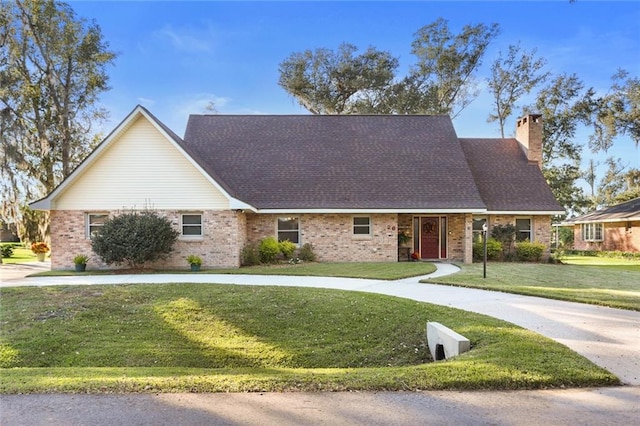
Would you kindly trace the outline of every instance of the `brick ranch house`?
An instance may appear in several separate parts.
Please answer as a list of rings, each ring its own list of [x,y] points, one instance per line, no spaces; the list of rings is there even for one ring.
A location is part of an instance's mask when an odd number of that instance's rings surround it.
[[[242,248],[270,235],[300,245],[311,243],[319,261],[353,262],[357,261],[390,262],[407,259],[409,252],[419,252],[421,259],[472,262],[472,242],[486,221],[489,225],[513,223],[518,228],[518,240],[530,239],[549,246],[552,215],[563,213],[541,173],[542,123],[536,114],[519,119],[516,139],[459,139],[448,116],[345,116],[327,115],[263,116],[190,115],[184,138],[180,138],[143,107],[137,106],[51,194],[31,204],[32,208],[51,212],[52,269],[69,269],[76,254],[91,254],[91,235],[107,217],[132,209],[152,208],[169,219],[181,233],[170,258],[149,267],[161,268],[187,268],[185,257],[191,253],[203,257],[203,267],[239,268]],[[411,240],[399,249],[398,232],[410,235]],[[106,267],[97,256],[91,256],[90,268]]]
[[[574,230],[574,250],[594,250],[636,252],[640,252],[640,198],[636,198],[601,210],[594,211],[587,214],[566,220],[562,225],[567,226],[572,226]]]

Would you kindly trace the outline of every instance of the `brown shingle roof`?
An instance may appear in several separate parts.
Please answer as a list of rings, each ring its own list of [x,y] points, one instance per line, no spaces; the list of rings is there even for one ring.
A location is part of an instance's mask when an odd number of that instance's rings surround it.
[[[191,115],[183,142],[186,151],[233,196],[259,209],[443,209],[560,210],[539,170],[529,166],[521,151],[516,156],[517,141],[507,141],[507,150],[492,144],[491,173],[505,175],[492,186],[488,184],[490,176],[484,173],[481,166],[485,153],[479,158],[474,140],[459,140],[448,116],[420,116],[306,115],[284,116],[257,115],[241,116],[217,115]],[[506,176],[516,176],[516,184]]]
[[[610,207],[588,213],[584,215],[569,219],[564,223],[604,222],[608,221],[612,222],[636,220],[640,220],[640,197]]]
[[[540,170],[537,164],[528,161],[523,150],[515,139],[459,139],[478,189],[489,211],[563,211],[562,207],[558,204]]]

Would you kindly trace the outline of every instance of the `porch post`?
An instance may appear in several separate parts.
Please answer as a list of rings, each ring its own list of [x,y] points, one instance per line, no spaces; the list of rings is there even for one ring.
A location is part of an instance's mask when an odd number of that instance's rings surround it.
[[[464,264],[471,264],[473,261],[473,232],[472,228],[473,224],[473,215],[468,213],[464,215]]]

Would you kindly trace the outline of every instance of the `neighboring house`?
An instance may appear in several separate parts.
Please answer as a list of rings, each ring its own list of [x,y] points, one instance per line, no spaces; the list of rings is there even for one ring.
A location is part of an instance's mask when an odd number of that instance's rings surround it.
[[[484,224],[514,224],[518,229],[518,240],[528,239],[549,245],[552,215],[563,213],[541,173],[542,125],[539,115],[531,115],[519,120],[516,139],[458,139],[449,116],[392,116],[324,115],[266,116],[191,115],[183,140],[142,107],[138,105],[49,196],[31,204],[31,208],[51,211],[52,268],[57,269],[71,268],[73,255],[91,252],[90,236],[107,217],[132,209],[152,208],[171,220],[181,235],[169,260],[149,266],[161,268],[187,267],[185,257],[191,253],[201,256],[205,267],[239,267],[242,248],[270,235],[300,245],[311,243],[319,261],[399,261],[415,250],[424,259],[471,262],[473,236]],[[401,230],[413,237],[404,250],[398,249],[398,234]],[[105,266],[93,255],[93,267]]]
[[[594,250],[640,252],[640,198],[636,198],[629,201],[567,220],[562,224],[574,227],[574,250]]]

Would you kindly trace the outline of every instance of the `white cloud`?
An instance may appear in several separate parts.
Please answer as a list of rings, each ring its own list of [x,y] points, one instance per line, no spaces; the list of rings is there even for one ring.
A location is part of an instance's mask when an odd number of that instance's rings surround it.
[[[155,104],[155,100],[147,98],[142,97],[138,97],[137,100],[140,104],[144,105],[149,107],[154,105]]]
[[[181,28],[175,28],[170,25],[166,25],[161,29],[153,33],[158,39],[168,40],[176,50],[189,53],[196,53],[203,52],[210,53],[213,49],[213,35],[210,27],[203,29]]]

